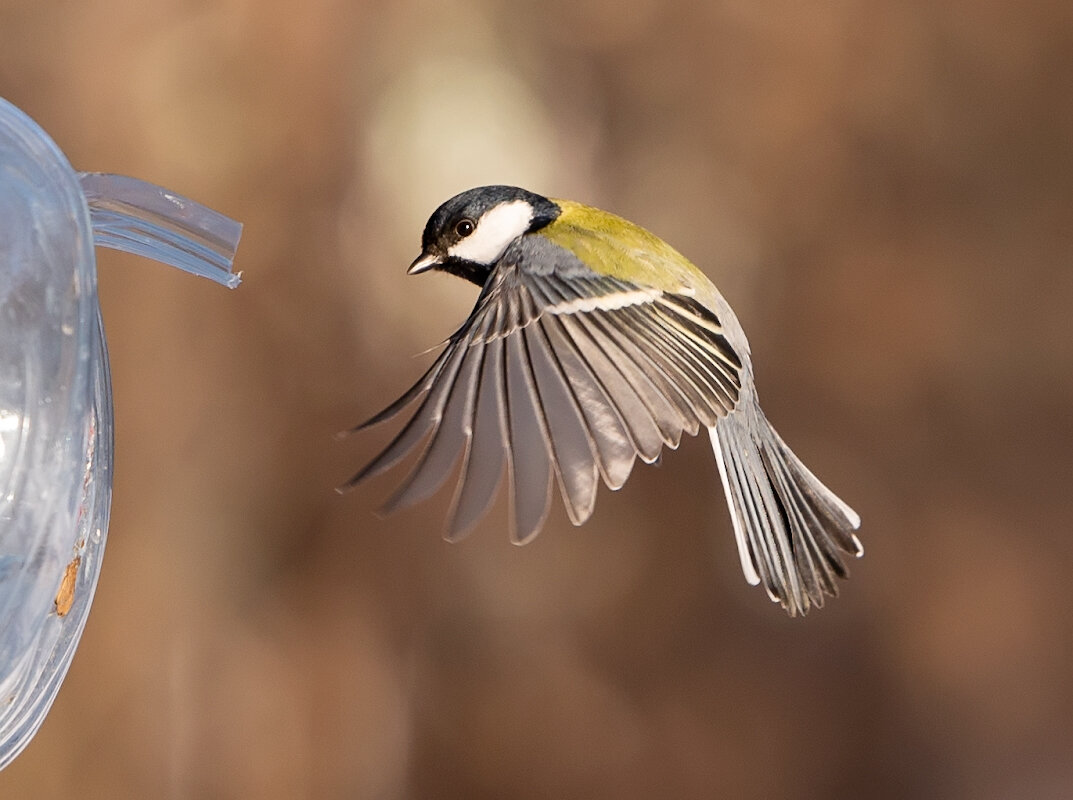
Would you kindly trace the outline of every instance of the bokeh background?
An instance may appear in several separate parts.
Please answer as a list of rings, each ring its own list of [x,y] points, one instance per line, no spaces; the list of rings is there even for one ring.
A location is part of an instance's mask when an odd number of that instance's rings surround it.
[[[0,797],[558,798],[1073,797],[1073,454],[1073,5],[1066,0],[853,0],[816,4],[770,1],[508,0],[23,2],[0,0],[0,93],[38,120],[78,168],[119,172],[160,183],[244,221],[236,292],[130,256],[99,252],[100,295],[112,358],[117,427],[113,522],[95,606],[66,684],[36,740],[0,778]],[[333,435],[379,410],[423,371],[427,354],[466,315],[477,290],[447,276],[405,277],[427,214],[457,190],[501,181],[606,207],[655,230],[696,261],[730,298],[750,335],[766,412],[801,457],[862,514],[866,554],[836,602],[794,621],[743,581],[708,443],[689,439],[658,468],[639,468],[617,496],[603,491],[591,523],[574,530],[558,504],[543,534],[523,549],[510,545],[502,500],[469,539],[452,547],[439,538],[447,494],[384,521],[373,513],[399,472],[340,497],[333,491],[391,436],[386,428],[338,442]]]

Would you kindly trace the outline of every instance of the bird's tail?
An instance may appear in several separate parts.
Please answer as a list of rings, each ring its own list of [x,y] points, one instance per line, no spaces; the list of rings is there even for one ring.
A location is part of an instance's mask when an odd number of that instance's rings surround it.
[[[754,398],[744,398],[739,407],[709,430],[729,508],[743,570],[750,584],[763,583],[772,600],[779,603],[793,616],[806,613],[812,605],[822,607],[825,595],[837,596],[836,578],[848,577],[841,553],[862,556],[863,547],[854,532],[860,525],[859,515],[818,480],[791,451],[765,417]]]

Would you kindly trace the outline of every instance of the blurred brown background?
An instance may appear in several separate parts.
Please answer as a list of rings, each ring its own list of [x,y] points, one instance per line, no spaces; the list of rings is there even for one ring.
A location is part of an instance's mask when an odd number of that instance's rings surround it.
[[[1073,563],[1073,332],[1073,3],[856,0],[826,4],[629,0],[331,2],[0,2],[0,93],[38,120],[78,168],[125,173],[168,186],[245,222],[237,264],[246,282],[234,293],[135,257],[99,252],[100,293],[114,376],[117,456],[111,534],[94,610],[65,686],[38,737],[0,779],[0,797],[499,798],[911,798],[1073,797],[1073,621],[1068,590]],[[405,277],[427,215],[453,192],[495,181],[604,206],[655,230],[695,260],[723,289],[749,332],[766,412],[801,457],[862,514],[866,554],[839,599],[804,620],[791,620],[743,581],[708,442],[690,439],[658,469],[639,468],[620,494],[603,493],[591,523],[573,530],[558,503],[542,536],[523,549],[508,543],[504,501],[466,542],[449,547],[438,535],[448,494],[385,521],[372,513],[401,472],[340,498],[333,492],[392,432],[383,429],[339,443],[332,434],[378,411],[422,372],[430,347],[465,316],[477,291],[447,276]]]

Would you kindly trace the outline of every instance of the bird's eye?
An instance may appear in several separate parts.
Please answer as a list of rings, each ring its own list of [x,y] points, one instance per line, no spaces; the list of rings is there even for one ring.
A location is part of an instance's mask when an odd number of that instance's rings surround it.
[[[475,229],[475,223],[470,219],[466,218],[461,220],[456,224],[455,229],[456,234],[461,237],[466,237],[473,233]]]

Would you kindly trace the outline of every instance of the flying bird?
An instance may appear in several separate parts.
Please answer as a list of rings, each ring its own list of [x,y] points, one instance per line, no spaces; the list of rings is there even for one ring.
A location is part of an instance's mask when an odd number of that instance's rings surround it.
[[[862,556],[858,515],[805,468],[766,419],[758,403],[748,341],[728,302],[702,272],[662,239],[619,216],[571,201],[550,199],[514,186],[484,186],[461,193],[440,205],[425,225],[420,256],[409,266],[408,275],[439,269],[482,287],[475,306],[427,371],[406,393],[355,432],[415,408],[397,436],[340,490],[388,470],[416,449],[421,453],[415,466],[383,508],[388,513],[432,496],[462,463],[444,537],[461,539],[487,511],[505,474],[509,475],[513,542],[526,543],[542,529],[556,482],[571,522],[580,526],[592,515],[600,480],[614,491],[624,485],[636,460],[656,462],[664,447],[677,448],[683,435],[708,431],[723,485],[744,576],[795,616],[839,593],[836,579],[848,577],[842,555]]]

